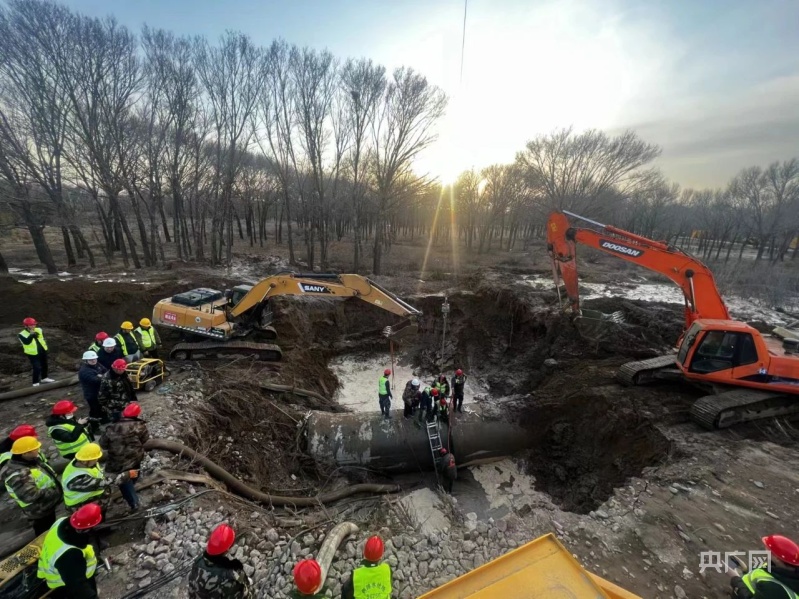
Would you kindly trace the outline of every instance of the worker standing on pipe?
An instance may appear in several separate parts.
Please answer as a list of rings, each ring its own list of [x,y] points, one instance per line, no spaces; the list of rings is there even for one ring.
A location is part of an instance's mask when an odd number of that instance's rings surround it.
[[[360,566],[354,570],[352,574],[342,587],[342,599],[390,599],[392,592],[392,576],[390,566],[386,563],[380,563],[384,552],[384,544],[380,536],[371,536],[364,546],[363,559]]]
[[[151,438],[145,422],[139,418],[142,409],[138,403],[130,403],[123,410],[120,420],[107,426],[99,442],[101,447],[105,449],[107,455],[106,470],[111,473],[123,473],[129,471],[139,471],[145,454],[144,444]],[[137,477],[132,477],[119,483],[120,492],[132,511],[137,511],[141,504],[133,484]]]
[[[448,397],[450,394],[450,386],[445,375],[444,374],[440,374],[433,384],[433,388],[438,390],[440,396],[444,397]]]
[[[98,595],[95,578],[97,559],[89,532],[102,521],[102,510],[97,503],[89,503],[74,513],[68,518],[61,518],[53,524],[46,536],[39,556],[37,578],[44,579],[51,592],[48,596],[57,599],[97,599]]]
[[[451,381],[451,385],[453,396],[453,410],[459,412],[463,412],[462,406],[464,398],[464,391],[466,376],[462,369],[457,369]]]
[[[378,381],[378,394],[380,409],[385,419],[391,419],[390,409],[392,396],[391,388],[391,384],[388,377],[392,374],[391,369],[385,369],[383,374]]]
[[[24,436],[14,442],[11,449],[12,456],[7,465],[5,484],[7,492],[18,504],[33,527],[35,535],[38,536],[49,529],[55,521],[55,510],[62,498],[62,490],[56,474],[49,465],[42,462],[39,456],[41,444],[35,436]]]
[[[23,321],[24,328],[18,335],[25,354],[28,358],[31,364],[32,370],[32,385],[37,387],[41,383],[51,383],[56,381],[48,377],[48,346],[44,337],[42,329],[38,325],[37,321],[31,317],[27,317]]]
[[[799,546],[789,538],[779,535],[770,535],[762,538],[763,544],[770,553],[770,567],[765,565],[741,576],[736,569],[728,568],[727,572],[731,576],[732,596],[737,599],[757,599],[764,597],[779,599],[795,599],[799,594]]]
[[[402,397],[404,405],[404,416],[406,419],[412,417],[414,412],[420,401],[420,380],[415,378],[406,383],[405,389]]]
[[[72,401],[64,399],[55,403],[51,411],[51,415],[46,419],[45,423],[48,428],[48,434],[56,447],[61,457],[70,460],[75,457],[76,452],[84,445],[93,441],[86,419],[75,419],[74,416],[78,409]]]
[[[250,586],[250,582],[243,569],[243,564],[238,560],[229,558],[227,554],[235,542],[235,532],[228,524],[220,524],[210,534],[205,552],[194,564],[189,575],[189,598],[194,599],[217,599],[221,598],[240,599],[247,599],[253,596]]]
[[[294,599],[300,599],[307,598],[320,599],[326,596],[321,592],[322,584],[322,572],[320,564],[315,559],[304,559],[297,563],[293,571],[293,576],[296,588],[290,595]]]
[[[102,378],[98,398],[106,418],[114,422],[118,420],[122,411],[127,404],[137,401],[136,393],[126,371],[127,364],[124,359],[118,359],[112,363],[111,368]]]
[[[428,386],[424,388],[420,395],[419,412],[419,423],[422,423],[426,420],[430,420],[433,412],[433,402],[436,400],[438,393],[437,389],[434,389]]]
[[[435,416],[438,418],[439,422],[449,425],[449,406],[447,402],[446,397],[439,396],[440,398],[435,407]]]

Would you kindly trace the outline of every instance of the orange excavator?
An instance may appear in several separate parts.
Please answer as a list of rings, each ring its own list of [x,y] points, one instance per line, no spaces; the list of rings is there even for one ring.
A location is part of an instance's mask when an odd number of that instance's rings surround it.
[[[617,375],[621,382],[632,385],[646,384],[660,380],[683,379],[712,393],[697,400],[691,410],[691,417],[706,428],[724,428],[746,421],[799,413],[799,333],[778,327],[772,335],[766,335],[745,323],[732,320],[710,270],[696,258],[664,242],[656,241],[564,211],[550,214],[547,225],[547,248],[553,262],[553,272],[557,287],[562,279],[571,309],[576,318],[584,317],[580,307],[576,263],[576,245],[582,244],[666,276],[682,288],[685,304],[685,329],[677,343],[677,353],[623,365]],[[568,217],[586,222],[591,228],[572,227]]]

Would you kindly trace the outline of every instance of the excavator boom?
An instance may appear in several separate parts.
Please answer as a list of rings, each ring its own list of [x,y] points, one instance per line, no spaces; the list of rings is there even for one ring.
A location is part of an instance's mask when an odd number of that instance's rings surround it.
[[[550,214],[547,225],[547,247],[553,262],[553,272],[562,279],[572,308],[576,315],[580,313],[578,282],[576,266],[576,244],[580,243],[661,274],[669,278],[681,288],[685,301],[685,326],[686,330],[697,318],[729,320],[730,316],[726,306],[717,288],[711,271],[697,259],[682,251],[662,242],[656,241],[564,211]],[[585,221],[597,229],[572,227],[567,216]]]

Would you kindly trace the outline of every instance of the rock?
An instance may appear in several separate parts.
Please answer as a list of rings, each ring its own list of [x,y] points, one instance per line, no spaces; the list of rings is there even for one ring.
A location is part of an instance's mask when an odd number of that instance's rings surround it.
[[[247,576],[252,577],[255,571],[254,567],[246,563],[243,567],[244,571]]]
[[[765,512],[765,513],[772,518],[776,520],[780,520],[779,516],[772,512],[768,511]]]
[[[149,576],[149,571],[145,570],[141,569],[143,570],[138,570],[133,574],[133,578],[139,580]]]
[[[543,361],[544,366],[550,367],[554,367],[558,365],[558,361],[552,358],[548,358]]]
[[[600,509],[595,511],[594,514],[597,519],[601,519],[605,520],[609,518],[609,514],[605,511]]]
[[[314,545],[316,541],[315,537],[311,534],[307,534],[303,537],[302,542],[304,546],[309,547]]]
[[[764,483],[760,481],[753,481],[753,483],[757,488],[764,489],[765,487]]]
[[[676,599],[687,599],[687,595],[685,591],[679,585],[675,585],[674,590],[674,595]]]
[[[174,542],[176,538],[176,534],[174,533],[170,533],[162,538],[161,541],[169,545],[170,545]]]
[[[679,491],[676,487],[672,486],[670,486],[669,489],[670,492],[675,495],[679,493]]]
[[[420,562],[425,562],[429,560],[430,559],[430,555],[429,551],[422,551],[415,555]]]
[[[681,575],[683,579],[688,580],[692,578],[693,578],[694,574],[686,567],[684,567],[682,572]]]
[[[678,531],[679,536],[685,541],[688,542],[691,540],[690,536],[685,533],[682,531]]]
[[[475,542],[471,541],[464,541],[461,547],[463,552],[470,555],[475,551],[477,546]]]
[[[158,546],[156,541],[152,541],[147,545],[145,550],[148,555],[155,555],[156,550]]]
[[[269,529],[266,533],[266,539],[271,542],[275,543],[279,541],[279,535],[275,529]]]
[[[428,562],[421,562],[418,567],[419,575],[424,579],[426,578],[429,572],[429,567],[427,563]]]
[[[148,587],[151,583],[151,579],[148,575],[147,577],[143,578],[139,581],[138,586],[141,589]]]
[[[386,561],[387,561],[392,570],[396,570],[396,569],[398,565],[398,559],[396,555],[392,555],[388,557]]]

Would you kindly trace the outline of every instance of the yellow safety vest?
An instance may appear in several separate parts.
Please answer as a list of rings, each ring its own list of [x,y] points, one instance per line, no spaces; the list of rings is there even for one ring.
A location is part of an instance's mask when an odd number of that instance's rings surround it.
[[[31,468],[30,473],[33,478],[35,486],[39,489],[44,489],[57,487],[53,478],[38,468]],[[10,497],[14,499],[23,510],[31,505],[19,499],[11,486],[10,487],[9,481],[22,473],[16,471],[7,477],[5,482],[7,491]]]
[[[66,467],[62,475],[62,482],[64,501],[65,505],[70,507],[82,504],[93,498],[104,494],[104,489],[101,487],[97,489],[88,491],[78,490],[70,490],[69,483],[78,476],[87,474],[101,482],[104,478],[104,474],[102,469],[99,464],[92,468],[79,467],[75,465],[75,460],[72,460]]]
[[[388,395],[388,389],[387,387],[389,380],[386,376],[381,376],[379,380],[378,387],[378,393],[381,395]]]
[[[392,591],[392,581],[390,567],[386,562],[377,566],[372,567],[364,566],[358,567],[353,573],[354,599],[390,599]]]
[[[67,551],[71,549],[78,549],[83,553],[86,564],[86,576],[87,580],[94,576],[97,564],[94,548],[90,542],[84,549],[65,543],[58,535],[58,528],[66,518],[61,518],[51,527],[46,536],[38,561],[37,577],[46,581],[48,588],[53,589],[66,586],[56,566],[58,559]]]
[[[154,327],[152,326],[146,329],[139,327],[134,332],[138,332],[141,338],[142,342],[142,348],[146,350],[155,347],[157,344],[156,340]]]
[[[120,348],[124,357],[128,355],[126,344],[126,343],[122,334],[120,333],[113,338],[117,341],[117,344]]]
[[[10,451],[0,454],[0,473],[13,455]],[[44,453],[40,452],[39,455],[39,459],[43,464],[47,464],[48,461]]]
[[[34,356],[38,355],[38,344],[34,341],[33,343],[23,344],[23,349],[25,354]],[[47,351],[48,347],[43,335],[42,328],[37,327],[33,330],[40,335],[38,339],[39,343],[44,350]],[[32,336],[31,332],[25,329],[19,334],[27,339]]]
[[[95,351],[93,352],[100,354],[98,353],[102,350],[102,346],[98,343],[96,342],[89,346],[88,351]]]
[[[91,441],[84,431],[74,442],[62,442],[52,437],[53,430],[63,430],[71,433],[75,429],[75,424],[67,423],[63,423],[48,428],[48,433],[59,452],[62,457],[65,457],[75,453],[85,444]]]
[[[767,581],[779,585],[785,592],[787,597],[791,599],[797,599],[799,595],[777,579],[769,572],[760,568],[758,568],[744,575],[742,579],[746,585],[753,594],[757,595],[757,586],[760,581]]]

